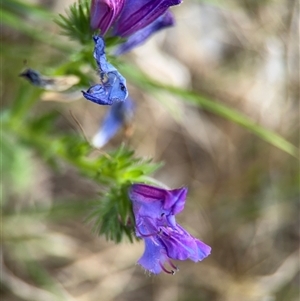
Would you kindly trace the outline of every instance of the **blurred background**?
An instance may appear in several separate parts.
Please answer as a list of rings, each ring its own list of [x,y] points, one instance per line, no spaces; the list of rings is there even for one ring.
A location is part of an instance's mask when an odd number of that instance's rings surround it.
[[[254,133],[219,115],[190,104],[181,97],[160,91],[150,93],[129,81],[129,93],[135,101],[136,108],[130,137],[122,130],[101,150],[105,152],[117,148],[123,141],[141,157],[154,158],[154,162],[164,162],[164,166],[155,173],[154,178],[172,188],[187,186],[189,191],[185,209],[178,217],[178,222],[192,234],[212,247],[212,254],[201,263],[177,262],[180,271],[173,276],[165,274],[150,276],[135,264],[145,249],[142,242],[123,241],[118,245],[92,233],[90,224],[85,222],[88,201],[97,197],[99,185],[84,177],[70,164],[62,161],[59,168],[49,166],[45,157],[40,156],[31,145],[18,145],[14,137],[2,132],[2,177],[1,299],[7,301],[35,300],[40,301],[64,300],[81,301],[269,301],[297,301],[299,296],[299,162],[294,157],[272,145]],[[203,98],[223,104],[247,116],[261,126],[280,135],[293,144],[298,145],[299,129],[299,2],[290,0],[253,0],[201,1],[191,0],[171,9],[176,17],[176,26],[160,32],[145,43],[120,59],[139,67],[150,77],[165,84],[195,91]],[[52,0],[12,1],[4,0],[1,7],[16,17],[18,22],[6,13],[2,27],[1,78],[2,118],[15,99],[29,93],[25,88],[30,85],[17,75],[28,66],[45,73],[66,60],[60,50],[65,47],[79,47],[65,37],[56,38],[61,31],[49,16],[31,8],[32,3],[56,14],[63,14],[73,1]],[[82,99],[80,91],[74,91],[67,99],[58,94],[45,93],[30,112],[31,116],[54,109],[60,114],[55,126],[55,131],[84,135],[90,139],[96,132],[107,109]],[[28,10],[18,11],[12,2],[26,3]],[[34,95],[34,86],[30,91]]]

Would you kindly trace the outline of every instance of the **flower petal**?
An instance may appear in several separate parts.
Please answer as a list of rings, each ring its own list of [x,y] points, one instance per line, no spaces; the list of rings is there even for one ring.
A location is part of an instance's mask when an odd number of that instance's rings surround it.
[[[111,105],[116,102],[124,101],[128,96],[128,92],[126,86],[126,82],[125,78],[121,76],[119,72],[111,72],[107,73],[107,82],[102,84],[96,84],[90,87],[86,92],[82,91],[84,97],[89,100],[100,105]]]
[[[90,22],[91,28],[96,29],[100,29],[101,31],[101,35],[103,35],[107,32],[111,25],[118,17],[124,5],[124,0],[92,0],[90,12]]]
[[[139,264],[152,273],[157,274],[161,272],[162,271],[162,267],[161,267],[168,258],[163,247],[157,241],[152,238],[146,238],[144,239],[145,243],[145,250],[142,256],[138,261],[138,265]]]
[[[198,249],[198,260],[202,260],[211,254],[211,247],[207,245],[201,241],[197,239],[196,240],[196,241]],[[191,259],[193,260],[192,257]]]
[[[181,188],[172,190],[168,190],[143,184],[133,184],[129,191],[129,197],[133,204],[133,210],[135,218],[135,222],[136,236],[145,239],[145,251],[138,263],[151,272],[156,274],[163,270],[166,273],[174,274],[177,269],[169,259],[182,260],[190,259],[195,262],[202,260],[210,254],[211,248],[188,233],[186,230],[176,223],[175,215],[183,209],[187,192],[187,188]],[[164,267],[165,261],[171,266],[171,271]]]
[[[127,0],[119,18],[115,24],[114,31],[115,34],[123,37],[127,37],[150,24],[160,16],[164,14],[170,6],[176,5],[182,2],[181,0]]]
[[[125,53],[131,50],[137,46],[143,43],[153,34],[158,31],[167,27],[173,26],[175,22],[174,19],[173,14],[169,11],[168,10],[165,14],[159,17],[153,22],[144,28],[134,33],[130,36],[129,37],[126,42],[122,44],[116,49],[115,54],[116,55],[120,55]]]
[[[107,61],[105,53],[105,45],[104,41],[102,37],[98,35],[94,35],[93,37],[95,44],[94,53],[94,57],[96,61],[99,68],[99,72],[101,84],[96,84],[89,88],[86,92],[82,91],[83,95],[86,99],[90,100],[95,103],[102,105],[112,105],[114,102],[123,101],[128,97],[128,91],[126,85],[126,79],[120,74],[116,68]]]
[[[95,103],[102,105],[111,105],[113,102],[113,100],[108,97],[107,92],[102,84],[96,84],[92,86],[86,91],[82,91],[84,97],[89,100]]]
[[[162,234],[159,238],[162,242],[166,249],[168,257],[172,259],[179,260],[184,260],[189,259],[195,262],[202,260],[210,254],[211,248],[207,245],[202,242],[189,234],[186,230],[184,230],[181,226],[177,225],[175,230],[168,231],[164,230]]]
[[[97,134],[93,138],[92,143],[96,148],[100,148],[106,144],[117,132],[122,125],[126,123],[132,118],[133,112],[133,103],[129,97],[123,102],[117,102],[113,104],[109,109]]]
[[[168,190],[144,184],[133,184],[129,191],[129,196],[133,203],[133,209],[135,216],[149,216],[154,219],[160,219],[164,215],[168,216],[176,214],[183,210],[186,196],[187,192],[187,188],[181,188],[172,190]]]

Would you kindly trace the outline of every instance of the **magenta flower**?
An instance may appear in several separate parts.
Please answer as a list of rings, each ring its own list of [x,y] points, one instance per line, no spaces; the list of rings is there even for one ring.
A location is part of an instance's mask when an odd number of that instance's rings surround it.
[[[111,36],[117,36],[125,38],[129,38],[133,35],[139,33],[134,38],[134,44],[131,48],[127,46],[126,51],[137,45],[142,43],[151,35],[159,30],[174,25],[174,20],[172,15],[168,8],[172,6],[180,4],[183,0],[92,0],[90,16],[91,16],[91,27],[94,29],[100,29],[102,37],[109,31]],[[162,19],[161,17],[165,15],[167,16]],[[120,52],[125,52],[124,49]],[[155,24],[152,27],[151,24]]]
[[[129,197],[133,204],[133,210],[135,218],[136,230],[136,236],[144,239],[145,243],[145,249],[144,253],[138,262],[139,264],[152,273],[157,274],[163,271],[167,273],[174,274],[177,268],[170,259],[179,260],[184,260],[189,259],[195,262],[200,261],[207,257],[211,251],[210,247],[189,234],[186,230],[176,223],[175,215],[182,211],[184,207],[187,192],[187,188],[181,188],[172,190],[168,190],[143,184],[133,184],[129,191]],[[171,271],[165,267],[166,262],[171,267]]]

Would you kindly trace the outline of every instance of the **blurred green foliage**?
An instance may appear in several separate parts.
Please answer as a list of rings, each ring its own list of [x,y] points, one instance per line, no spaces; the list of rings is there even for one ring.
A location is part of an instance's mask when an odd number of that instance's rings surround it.
[[[52,276],[43,265],[37,262],[38,255],[47,250],[52,265],[69,264],[73,259],[62,256],[63,251],[54,249],[64,245],[65,241],[58,243],[43,234],[48,220],[64,222],[78,218],[92,223],[95,232],[114,242],[120,242],[123,238],[134,241],[134,222],[130,202],[127,195],[127,187],[134,182],[144,182],[160,185],[150,175],[162,165],[135,155],[134,151],[125,145],[107,153],[94,149],[78,131],[70,131],[58,126],[61,116],[55,105],[51,107],[40,102],[44,91],[21,80],[17,75],[22,68],[24,58],[47,75],[77,75],[81,80],[70,90],[77,91],[88,86],[93,79],[96,67],[92,53],[93,49],[92,32],[88,25],[88,1],[74,3],[64,16],[56,17],[45,8],[23,1],[1,1],[1,13],[4,30],[1,58],[3,62],[2,96],[4,100],[1,112],[1,182],[4,230],[2,234],[6,252],[11,256],[15,270],[34,283],[55,295],[54,300],[67,300],[60,286],[54,283]],[[290,229],[298,225],[289,217],[297,214],[299,189],[299,175],[298,164],[293,157],[298,157],[298,149],[284,138],[258,124],[240,112],[220,102],[202,95],[196,92],[162,84],[150,78],[135,67],[113,57],[109,56],[131,84],[152,94],[166,92],[177,97],[183,101],[242,127],[262,140],[254,145],[252,138],[244,142],[248,146],[239,151],[236,161],[248,158],[241,163],[241,170],[232,176],[229,170],[213,191],[212,204],[203,204],[212,208],[209,218],[215,231],[214,242],[214,260],[223,269],[237,274],[241,271],[260,269],[264,272],[264,262],[271,257],[268,247],[284,255],[288,253],[282,245],[282,239],[290,246],[297,240]],[[84,198],[76,195],[71,198],[58,199],[51,205],[35,206],[33,194],[38,193],[39,177],[35,170],[36,156],[47,164],[59,176],[66,166],[77,172],[81,178],[95,185],[99,193]],[[260,223],[259,219],[271,213],[275,206],[282,213],[280,231],[270,230],[258,237],[268,244],[257,252],[258,247],[240,239],[239,235],[247,238],[264,229],[264,220]],[[193,299],[197,293],[202,300],[210,300],[209,293],[198,287],[197,277],[185,279],[189,291],[193,293],[182,296],[182,300]],[[294,285],[291,289],[286,286],[278,294],[278,300],[286,300],[298,294]],[[292,156],[281,158],[276,151],[272,154],[273,166],[266,160],[270,155],[266,147],[267,143]],[[61,26],[60,30],[73,41],[69,42],[65,38],[53,33],[54,19]],[[108,51],[122,40],[110,37],[106,39]],[[248,6],[257,5],[258,1],[243,1]],[[226,279],[220,270],[215,278]],[[275,267],[268,262],[272,267],[268,269],[273,273]],[[208,188],[202,187],[201,195]],[[26,202],[32,202],[32,206],[26,206]],[[208,176],[207,187],[211,184]],[[252,257],[246,254],[253,252]],[[35,300],[29,296],[27,300]]]
[[[146,181],[148,175],[154,172],[160,166],[151,162],[135,158],[133,152],[122,146],[116,151],[91,159],[89,155],[92,151],[92,147],[78,133],[71,135],[59,134],[52,129],[58,116],[56,112],[52,111],[41,114],[32,114],[31,111],[42,93],[42,89],[31,87],[23,82],[19,88],[15,98],[10,101],[10,105],[3,111],[1,120],[6,139],[2,141],[5,145],[2,150],[5,162],[12,162],[17,165],[22,156],[14,154],[15,161],[11,153],[7,151],[10,139],[15,141],[14,150],[22,152],[24,146],[38,150],[41,157],[50,162],[53,166],[57,166],[57,160],[63,160],[76,168],[84,176],[98,183],[105,185],[105,190],[101,194],[101,206],[93,211],[92,215],[98,228],[96,231],[117,242],[121,241],[122,231],[132,240],[132,227],[128,230],[125,226],[128,218],[132,220],[130,203],[125,191],[130,183]],[[118,67],[126,76],[130,80],[138,86],[151,92],[160,90],[168,92],[179,97],[185,101],[229,120],[245,128],[271,144],[296,157],[298,153],[296,147],[280,136],[256,124],[247,117],[225,105],[204,97],[194,92],[160,84],[152,80],[135,68],[123,63]],[[52,69],[54,74],[59,75],[75,74],[80,76],[81,82],[75,87],[79,88],[91,80],[87,74],[80,72],[82,66],[89,65],[95,66],[92,54],[92,32],[89,26],[89,1],[80,1],[71,6],[65,17],[61,15],[56,19],[56,23],[62,28],[63,34],[76,41],[80,46],[69,50],[69,60]],[[52,15],[40,7],[16,0],[9,2],[5,1],[2,7],[5,26],[12,26],[15,30],[22,27],[31,38],[40,40],[44,42],[48,41],[47,34],[38,33],[30,22],[26,22],[26,27],[19,26],[20,23],[24,24],[21,16],[31,15],[38,19],[48,18]],[[5,164],[4,169],[11,172],[11,181],[15,183],[20,187],[26,185],[21,183],[22,174],[14,175],[14,165]],[[117,39],[110,39],[108,43],[110,47],[121,41]],[[58,50],[66,51],[66,47],[59,46]],[[57,47],[57,43],[53,43],[51,47]]]
[[[125,191],[130,183],[152,181],[147,176],[155,171],[160,166],[149,161],[134,157],[134,152],[122,146],[117,150],[108,154],[101,154],[94,158],[90,158],[90,154],[93,150],[89,143],[77,134],[58,134],[53,127],[58,116],[54,110],[41,114],[32,114],[32,110],[42,93],[42,89],[30,86],[26,83],[22,83],[10,104],[2,114],[1,119],[6,138],[2,142],[6,145],[2,149],[4,162],[12,162],[18,166],[18,161],[13,158],[23,158],[16,155],[11,159],[12,154],[8,150],[12,139],[14,142],[14,153],[23,153],[24,147],[33,148],[39,151],[41,157],[52,164],[52,166],[58,166],[57,161],[62,160],[75,167],[83,176],[91,179],[97,183],[106,185],[103,193],[101,192],[101,206],[96,207],[91,216],[95,221],[96,231],[117,242],[121,240],[123,232],[132,241],[133,222],[130,203]],[[298,153],[296,147],[275,133],[262,127],[228,106],[206,98],[194,92],[160,84],[131,66],[121,63],[118,68],[127,78],[138,86],[150,92],[159,91],[165,91],[179,97],[183,100],[231,121],[247,129],[261,138],[293,156],[297,157]],[[78,89],[91,81],[90,75],[81,71],[83,66],[87,66],[91,69],[95,69],[95,64],[92,54],[92,32],[89,26],[89,1],[80,1],[71,5],[66,15],[56,18],[56,22],[61,28],[63,34],[79,43],[80,47],[68,48],[66,60],[59,65],[51,68],[51,73],[55,75],[65,75],[72,74],[80,77],[80,83],[74,87]],[[39,20],[46,18],[50,20],[53,16],[41,7],[14,0],[9,3],[5,2],[1,7],[4,24],[18,30],[22,30],[32,38],[48,43],[49,33],[38,32],[29,21],[24,27],[22,19],[28,15]],[[19,183],[20,190],[25,184],[21,182],[21,174],[14,178],[13,167],[6,163],[3,167],[15,183]],[[116,38],[107,39],[108,47],[112,47],[121,41]],[[54,47],[64,44],[59,42],[49,43]],[[129,218],[132,226],[126,227]],[[65,47],[58,47],[59,50],[66,51]],[[52,37],[51,41],[57,40]]]

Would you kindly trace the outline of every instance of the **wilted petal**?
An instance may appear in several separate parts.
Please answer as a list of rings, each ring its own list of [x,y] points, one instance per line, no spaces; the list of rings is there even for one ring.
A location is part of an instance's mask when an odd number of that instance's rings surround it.
[[[158,31],[167,27],[173,26],[175,22],[174,19],[173,14],[169,11],[166,12],[166,13],[144,28],[136,32],[129,37],[126,42],[122,44],[116,49],[115,54],[116,55],[120,55],[127,52],[131,50],[137,46],[143,43],[153,34]]]
[[[43,87],[45,86],[46,82],[44,79],[44,77],[37,71],[30,68],[26,69],[26,70],[19,74],[19,76],[26,78],[30,83],[36,86]]]
[[[123,37],[127,37],[132,34],[145,27],[156,20],[160,16],[164,14],[170,6],[176,5],[182,2],[181,0],[127,0],[119,18],[115,24],[114,29],[115,34]]]
[[[37,71],[33,69],[29,68],[28,68],[21,73],[18,75],[28,80],[31,84],[39,87],[46,90],[59,92],[67,90],[78,83],[79,82],[79,78],[77,76],[73,75],[57,76],[51,77],[47,77],[41,74]]]
[[[97,84],[92,86],[86,91],[82,91],[84,97],[89,100],[97,104],[104,105],[112,105],[113,101],[113,100],[108,97],[107,92],[102,84]]]
[[[95,103],[102,105],[111,105],[115,102],[124,101],[128,96],[128,91],[126,85],[126,79],[120,74],[116,68],[107,61],[105,53],[105,44],[103,38],[100,36],[96,35],[93,37],[95,44],[94,53],[94,57],[96,61],[99,68],[100,82],[102,83],[91,86],[86,92],[82,91],[84,97],[89,100]]]
[[[96,29],[100,29],[101,31],[101,35],[103,35],[107,32],[111,25],[118,17],[123,7],[124,3],[125,0],[92,0],[90,12],[90,22],[91,28]]]
[[[128,96],[128,92],[126,86],[124,85],[125,79],[117,72],[111,72],[106,75],[108,79],[106,83],[96,84],[90,87],[86,92],[82,91],[84,97],[89,100],[100,105],[111,105],[116,102],[120,102],[125,100]]]
[[[92,143],[96,148],[100,148],[106,144],[118,131],[120,128],[131,120],[133,116],[133,103],[129,97],[123,102],[117,102],[112,105],[109,109],[106,115],[98,133],[93,137]]]

